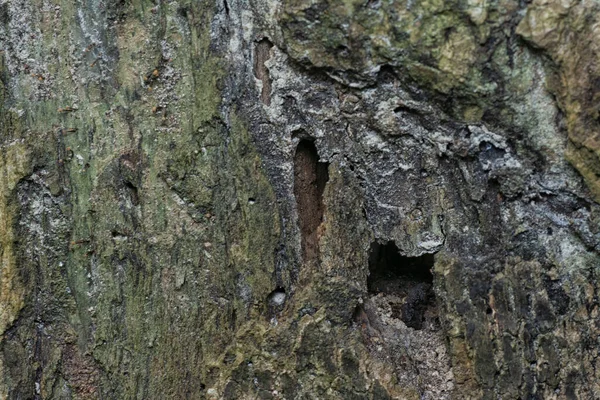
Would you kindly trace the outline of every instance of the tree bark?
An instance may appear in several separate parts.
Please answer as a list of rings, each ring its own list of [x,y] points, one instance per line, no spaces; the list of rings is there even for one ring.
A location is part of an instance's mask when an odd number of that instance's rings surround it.
[[[0,8],[0,399],[600,399],[598,280],[600,275],[600,119],[597,114],[600,85],[600,5],[593,1],[558,1],[248,0],[182,1],[156,0],[2,0]]]

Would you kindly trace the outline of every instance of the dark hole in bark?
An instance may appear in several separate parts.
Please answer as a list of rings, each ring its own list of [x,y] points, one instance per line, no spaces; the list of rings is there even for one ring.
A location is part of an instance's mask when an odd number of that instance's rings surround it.
[[[350,54],[350,50],[347,46],[343,45],[338,45],[334,50],[336,53],[342,56],[347,56]]]
[[[263,38],[257,43],[256,43],[254,55],[254,73],[257,79],[262,81],[261,101],[266,105],[270,105],[270,97],[272,84],[268,70],[264,63],[270,58],[270,51],[273,45],[267,38]]]
[[[223,5],[224,3],[224,9],[227,16],[229,16],[230,12],[228,2],[225,0],[224,0]]]
[[[135,206],[139,205],[139,199],[138,188],[132,183],[128,181],[125,181],[125,187],[128,189],[130,196],[132,204]]]
[[[319,157],[314,142],[307,140],[302,140],[298,145],[294,159],[294,192],[297,204],[303,258],[305,262],[314,261],[318,260],[318,228],[322,221],[324,209],[324,206],[322,197],[325,186],[329,178],[328,173],[328,163],[323,163],[319,162]]]
[[[445,39],[448,40],[450,36],[456,29],[454,27],[450,27],[445,29],[444,34]]]
[[[407,257],[400,254],[399,250],[393,241],[382,244],[375,241],[371,246],[369,261],[369,276],[367,282],[368,291],[373,295],[381,294],[391,296],[390,304],[393,317],[401,319],[406,325],[418,330],[422,328],[427,313],[431,314],[435,312],[435,298],[432,286],[433,280],[432,270],[434,261],[434,254],[427,254],[417,257]]]
[[[395,279],[400,278],[410,281],[421,282],[431,284],[433,281],[433,276],[430,270],[433,266],[434,257],[433,254],[427,254],[417,257],[407,257],[400,254],[399,250],[394,242],[392,241],[383,244],[375,242],[371,245],[371,250],[369,260],[369,268],[370,272],[369,281],[369,287],[371,291],[376,289],[371,285],[382,279],[387,279],[391,278]]]
[[[236,325],[237,321],[237,314],[235,309],[233,309],[231,314],[230,327],[231,330],[235,330]]]
[[[414,111],[409,108],[405,106],[401,105],[395,108],[394,108],[393,112],[397,114],[400,113],[410,113]]]

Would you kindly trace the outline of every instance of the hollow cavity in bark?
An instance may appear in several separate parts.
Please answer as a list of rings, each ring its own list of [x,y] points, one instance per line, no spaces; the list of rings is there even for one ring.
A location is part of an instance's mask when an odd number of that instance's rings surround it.
[[[427,254],[417,257],[407,257],[400,254],[399,250],[393,241],[382,244],[376,242],[371,245],[369,261],[369,276],[367,282],[368,291],[373,295],[380,295],[388,297],[392,312],[392,317],[402,320],[407,326],[418,330],[422,328],[426,315],[435,311],[435,298],[432,287],[433,277],[431,271],[434,259],[432,254]]]
[[[265,63],[270,57],[270,51],[273,45],[267,38],[263,38],[256,44],[254,54],[254,73],[257,79],[261,80],[262,84],[261,96],[260,97],[262,102],[266,105],[270,105],[270,101],[271,87],[272,85],[269,71],[265,65]]]
[[[319,162],[319,157],[314,142],[307,140],[302,140],[298,145],[294,159],[294,192],[297,204],[300,232],[301,230],[301,241],[302,253],[304,262],[318,261],[319,245],[318,228],[322,221],[324,212],[323,193],[326,184],[329,178],[328,171],[328,163]]]

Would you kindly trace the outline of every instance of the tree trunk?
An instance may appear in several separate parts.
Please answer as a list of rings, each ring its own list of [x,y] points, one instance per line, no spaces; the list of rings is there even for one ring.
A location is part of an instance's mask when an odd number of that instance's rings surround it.
[[[600,200],[600,4],[594,1],[514,0],[425,1],[383,0],[0,0],[0,399],[600,399],[599,336]]]

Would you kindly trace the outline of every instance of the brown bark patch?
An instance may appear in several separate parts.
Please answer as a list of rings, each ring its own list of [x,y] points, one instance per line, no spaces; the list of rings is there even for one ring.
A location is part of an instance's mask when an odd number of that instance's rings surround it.
[[[90,356],[82,355],[75,344],[67,344],[63,353],[63,373],[70,386],[80,399],[96,399],[100,397],[98,385],[99,381],[99,373],[95,364]]]
[[[270,51],[273,45],[268,39],[264,38],[258,42],[255,47],[254,60],[254,73],[257,79],[262,81],[261,101],[266,105],[270,105],[270,98],[272,83],[270,78],[269,71],[265,65],[265,63],[270,57]]]
[[[314,261],[318,261],[319,248],[318,239],[318,228],[323,219],[324,206],[323,199],[323,192],[326,184],[329,178],[328,171],[328,164],[319,162],[318,154],[313,141],[303,140],[298,145],[294,159],[294,193],[296,198],[301,236],[301,242],[303,258],[305,262]]]

